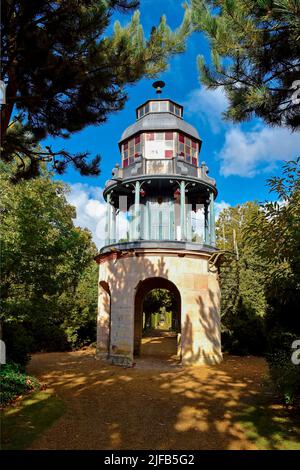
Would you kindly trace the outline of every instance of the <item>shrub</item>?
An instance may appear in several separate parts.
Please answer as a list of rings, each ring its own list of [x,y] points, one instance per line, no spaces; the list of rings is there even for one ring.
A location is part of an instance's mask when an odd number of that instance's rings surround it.
[[[37,379],[22,372],[19,366],[13,363],[9,363],[1,366],[0,375],[0,400],[1,406],[7,405],[17,397],[32,390],[36,390],[40,389],[40,384]]]
[[[294,340],[299,339],[295,334],[287,332],[275,332],[270,336],[269,345],[269,351],[266,356],[270,372],[270,376],[282,400],[288,405],[294,405],[300,396],[300,365],[293,364],[291,358],[293,351],[292,347],[291,347]]]
[[[89,345],[95,342],[96,338],[96,323],[93,319],[93,321],[86,322],[86,323],[82,325],[73,325],[66,328],[65,331],[69,346],[73,349],[76,349],[85,346]]]
[[[262,356],[266,351],[266,336],[264,320],[262,317],[258,316],[254,310],[240,301],[236,313],[229,314],[223,319],[222,330],[222,346],[225,351],[231,354],[242,355],[255,355]]]
[[[33,339],[31,352],[43,352],[62,351],[66,351],[70,349],[66,333],[63,329],[61,324],[57,323],[51,319],[32,323],[31,328]]]
[[[30,353],[32,350],[33,340],[32,333],[28,327],[22,323],[12,322],[4,324],[4,334],[3,338],[6,344],[7,361],[19,364],[25,366],[29,362],[30,358]]]

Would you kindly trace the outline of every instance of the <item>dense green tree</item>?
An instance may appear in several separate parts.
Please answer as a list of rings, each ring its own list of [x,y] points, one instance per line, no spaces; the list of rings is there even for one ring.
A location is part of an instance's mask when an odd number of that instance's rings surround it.
[[[172,312],[173,316],[173,325],[176,324],[174,315],[177,311],[176,299],[174,295],[166,289],[161,289],[157,288],[152,290],[146,296],[143,305],[143,311],[145,314],[145,326],[151,325],[151,315],[161,313]]]
[[[268,304],[268,319],[270,328],[278,327],[290,332],[300,333],[300,319],[299,315],[300,293],[300,159],[289,162],[284,165],[282,176],[273,178],[268,181],[271,191],[276,193],[278,200],[264,204],[257,217],[251,219],[247,233],[249,241],[266,266],[265,274],[266,284],[265,292]]]
[[[224,209],[219,216],[216,226],[216,230],[218,246],[226,252],[220,270],[221,294],[221,312],[223,339],[224,347],[235,353],[262,353],[265,347],[263,320],[266,310],[264,261],[257,254],[255,247],[247,238],[247,230],[250,222],[258,216],[260,208],[256,203],[249,202],[244,204]]]
[[[81,274],[75,289],[70,289],[64,292],[58,299],[58,308],[61,313],[62,322],[61,327],[66,334],[68,343],[72,348],[86,345],[96,341],[96,327],[98,290],[97,283],[99,266],[92,259],[90,263]]]
[[[85,174],[99,174],[99,155],[89,162],[87,153],[72,154],[60,149],[54,151],[49,147],[42,151],[38,147],[39,141],[48,136],[68,137],[88,125],[104,123],[110,113],[122,109],[127,96],[125,86],[134,83],[144,76],[152,77],[166,68],[168,56],[183,51],[185,39],[189,31],[189,12],[176,32],[172,32],[167,25],[165,17],[161,18],[159,25],[153,28],[147,40],[139,20],[139,13],[135,12],[130,22],[124,27],[116,21],[111,35],[107,31],[114,11],[129,12],[138,7],[138,0],[66,0],[62,2],[39,0],[34,1],[18,0],[3,0],[1,6],[1,62],[2,66],[1,77],[6,84],[6,104],[2,106],[1,119],[2,157],[6,162],[18,161],[17,177],[38,175],[41,160],[52,160],[57,171],[62,174],[69,162]],[[22,122],[22,127],[12,125],[18,120]]]
[[[62,320],[59,314],[59,297],[65,292],[75,291],[83,271],[90,265],[96,249],[91,240],[90,232],[74,226],[75,209],[66,201],[67,186],[60,182],[54,182],[46,171],[41,177],[14,185],[10,181],[10,168],[2,164],[0,176],[0,197],[1,219],[0,231],[1,251],[1,286],[0,319],[3,329],[3,337],[7,340],[8,355],[13,342],[19,341],[20,352],[32,349],[47,342],[56,341],[56,347],[63,338],[59,333]]]
[[[171,309],[172,307],[173,298],[171,294],[168,290],[164,289],[161,289],[157,288],[159,289],[154,289],[151,291],[149,293],[145,298],[144,302],[143,307],[144,312],[159,312],[162,307],[166,308],[167,309]]]
[[[277,201],[264,204],[259,212],[258,216],[252,218],[248,228],[248,240],[264,262],[265,266],[265,294],[267,305],[265,322],[267,333],[267,359],[272,380],[283,400],[289,405],[300,401],[300,366],[291,362],[291,356],[294,351],[292,347],[293,341],[298,340],[300,332],[300,318],[299,314],[300,294],[300,159],[285,164],[282,176],[270,179],[268,183],[270,188],[277,195]]]
[[[284,401],[289,404],[295,403],[300,392],[300,368],[291,361],[293,341],[299,339],[300,329],[299,307],[300,297],[300,159],[285,163],[282,176],[274,177],[268,181],[269,189],[277,195],[277,201],[260,204],[249,203],[222,211],[217,224],[218,246],[224,249],[225,254],[220,270],[220,275],[222,294],[221,312],[222,318],[223,344],[229,351],[237,353],[265,353],[269,365],[270,375],[277,390]]]
[[[223,87],[229,99],[229,106],[225,114],[228,119],[237,122],[245,121],[255,116],[261,118],[267,123],[273,125],[285,125],[296,131],[300,126],[300,2],[296,0],[192,0],[192,19],[195,30],[204,32],[209,40],[212,58],[211,64],[207,64],[201,55],[198,60],[201,82],[209,88]]]

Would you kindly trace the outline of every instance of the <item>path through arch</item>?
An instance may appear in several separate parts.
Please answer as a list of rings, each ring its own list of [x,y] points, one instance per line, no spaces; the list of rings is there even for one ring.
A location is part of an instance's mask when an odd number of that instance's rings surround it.
[[[135,299],[134,326],[134,356],[153,357],[157,359],[170,361],[177,360],[177,363],[181,358],[181,297],[178,289],[175,284],[167,279],[159,277],[152,277],[138,283],[136,290]],[[172,323],[167,330],[158,325],[154,330],[150,330],[145,329],[144,301],[148,294],[155,289],[166,290],[170,292],[174,300],[173,304]]]

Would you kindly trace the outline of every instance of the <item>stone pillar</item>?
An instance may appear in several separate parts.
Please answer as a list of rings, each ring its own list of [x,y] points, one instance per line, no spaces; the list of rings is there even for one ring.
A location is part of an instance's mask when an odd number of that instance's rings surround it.
[[[215,246],[216,242],[215,229],[215,220],[214,201],[214,196],[213,192],[210,192],[210,211],[209,209],[210,217],[210,244],[213,246]]]
[[[139,240],[140,238],[140,182],[136,180],[135,187],[135,197],[134,216],[134,228],[135,228],[134,232],[134,236],[135,240]]]
[[[200,274],[195,272],[189,280],[185,274],[185,279],[182,280],[182,286],[181,297],[182,305],[181,328],[182,354],[182,365],[199,364],[218,364],[222,359],[220,329],[220,315],[219,317],[220,301],[219,287],[215,275],[205,274]]]
[[[110,297],[108,285],[104,281],[103,285],[99,284],[98,297],[98,304],[97,327],[97,357],[102,358],[107,358],[109,354],[110,332]]]
[[[125,366],[132,365],[133,360],[134,338],[134,289],[129,277],[124,277],[124,281],[126,279],[125,285],[119,284],[120,278],[120,273],[117,275],[118,270],[125,272],[126,260],[128,263],[128,259],[125,259],[125,263],[121,263],[114,272],[115,278],[115,282],[111,287],[111,321],[110,344],[109,359],[111,363]]]
[[[185,198],[185,182],[183,181],[181,181],[180,186],[180,216],[181,236],[181,240],[184,241],[186,240],[186,217]]]
[[[209,227],[208,208],[208,204],[206,201],[204,204],[204,241],[206,245],[210,245],[210,231]]]

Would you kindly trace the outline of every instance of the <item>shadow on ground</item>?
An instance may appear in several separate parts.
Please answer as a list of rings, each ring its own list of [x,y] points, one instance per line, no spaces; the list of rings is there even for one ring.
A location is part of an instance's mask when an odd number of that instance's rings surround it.
[[[67,409],[66,413],[60,418],[31,445],[31,449],[196,449],[254,449],[254,444],[247,437],[244,430],[237,421],[237,416],[242,416],[261,392],[261,383],[266,372],[266,367],[263,359],[251,357],[237,358],[228,356],[221,365],[209,367],[203,366],[185,368],[171,367],[159,359],[144,359],[137,362],[136,367],[127,369],[109,365],[94,358],[94,351],[88,350],[68,353],[51,353],[34,355],[30,365],[30,373],[37,376],[55,390],[65,402]]]
[[[142,338],[141,345],[141,356],[135,358],[136,364],[145,363],[150,364],[151,359],[162,359],[159,361],[152,361],[155,366],[163,367],[167,364],[172,365],[179,365],[180,358],[177,354],[177,334],[175,333],[163,330],[155,330]]]

